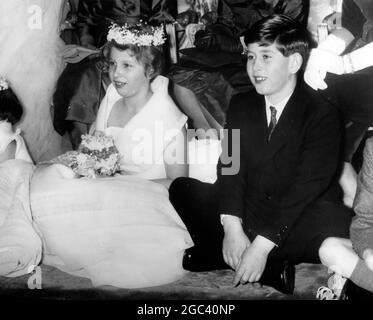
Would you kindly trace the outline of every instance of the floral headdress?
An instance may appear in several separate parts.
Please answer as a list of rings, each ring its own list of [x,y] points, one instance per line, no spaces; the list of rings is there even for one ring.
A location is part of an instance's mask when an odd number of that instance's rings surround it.
[[[5,90],[7,90],[9,88],[9,84],[7,80],[3,77],[0,76],[0,91]]]
[[[141,22],[137,24],[132,26],[125,24],[121,26],[114,23],[110,26],[109,31],[107,36],[107,40],[109,41],[113,40],[120,45],[131,44],[139,46],[158,46],[164,44],[165,40],[163,28],[162,26],[156,27],[150,26],[145,23]]]

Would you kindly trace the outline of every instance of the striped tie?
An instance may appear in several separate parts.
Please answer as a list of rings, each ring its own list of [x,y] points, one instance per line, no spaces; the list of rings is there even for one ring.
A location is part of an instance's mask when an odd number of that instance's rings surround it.
[[[271,115],[271,119],[270,123],[268,127],[268,141],[270,141],[271,136],[276,126],[277,122],[276,117],[277,111],[275,107],[271,106],[270,107]]]

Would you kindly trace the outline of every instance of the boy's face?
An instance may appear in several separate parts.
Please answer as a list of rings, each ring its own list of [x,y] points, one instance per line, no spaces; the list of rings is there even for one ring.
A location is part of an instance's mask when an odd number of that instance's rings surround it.
[[[279,51],[274,43],[268,46],[261,46],[257,43],[253,43],[248,45],[247,73],[256,90],[259,94],[264,95],[272,102],[275,103],[279,102],[291,93],[294,87],[294,81],[296,81],[295,73],[293,71],[291,67],[290,57],[286,57]]]

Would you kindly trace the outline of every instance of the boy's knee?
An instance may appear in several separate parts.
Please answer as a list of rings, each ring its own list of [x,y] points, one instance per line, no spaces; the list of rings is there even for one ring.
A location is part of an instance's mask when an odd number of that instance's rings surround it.
[[[190,206],[190,202],[195,196],[193,193],[194,187],[192,186],[193,182],[191,178],[183,177],[178,177],[172,182],[169,188],[169,199],[170,201],[178,212],[180,215],[180,210],[182,211],[186,208]]]
[[[175,197],[177,195],[185,194],[185,192],[189,187],[189,181],[188,183],[189,178],[185,177],[179,177],[172,181],[172,182],[169,188],[169,192],[170,198],[173,197]]]

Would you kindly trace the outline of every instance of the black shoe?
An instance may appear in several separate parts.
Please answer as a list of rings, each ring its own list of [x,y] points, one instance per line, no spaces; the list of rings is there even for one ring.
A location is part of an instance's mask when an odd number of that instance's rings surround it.
[[[295,274],[295,267],[287,261],[282,261],[280,262],[268,262],[259,282],[262,285],[267,285],[272,287],[284,294],[294,294]]]
[[[355,284],[350,280],[347,280],[341,294],[341,300],[373,300],[373,293],[360,287]]]
[[[206,253],[206,251],[197,249],[194,247],[186,250],[183,259],[183,269],[195,272],[209,271],[223,269],[228,269],[229,267],[223,260],[219,260],[216,256]]]

